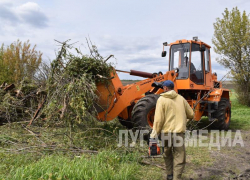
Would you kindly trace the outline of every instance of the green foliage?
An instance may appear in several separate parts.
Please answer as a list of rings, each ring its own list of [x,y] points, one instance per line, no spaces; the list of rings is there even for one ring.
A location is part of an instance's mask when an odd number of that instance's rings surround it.
[[[18,89],[25,95],[27,95],[33,92],[36,92],[38,88],[37,85],[35,85],[32,81],[32,80],[27,77],[26,77],[20,82],[20,86],[19,84]]]
[[[92,45],[90,49],[90,55],[83,55],[77,48],[75,53],[70,52],[71,48],[64,43],[60,52],[57,59],[53,61],[51,65],[52,69],[47,87],[48,91],[47,104],[45,105],[44,112],[50,119],[58,120],[63,119],[69,121],[71,125],[76,122],[79,123],[87,119],[94,118],[96,115],[94,104],[97,100],[96,92],[96,84],[100,82],[107,83],[113,69],[112,65],[105,62],[104,58],[98,53],[96,46]]]
[[[93,82],[98,82],[104,80],[97,76],[98,74],[103,76],[106,77],[110,77],[110,73],[112,69],[112,65],[111,67],[110,64],[105,63],[103,58],[98,59],[94,57],[83,55],[80,52],[80,57],[71,54],[67,57],[70,62],[71,63],[67,64],[67,68],[65,69],[65,73],[66,73],[71,77],[81,77],[82,75],[86,75],[88,79],[92,80],[93,78]],[[95,45],[94,48],[96,48]]]
[[[234,83],[236,84],[236,90],[239,96],[238,97],[240,103],[250,106],[250,45],[250,20],[245,11],[242,14],[237,7],[230,11],[226,8],[223,14],[223,18],[217,18],[214,24],[214,36],[212,40],[215,47],[215,52],[222,56],[216,60],[226,68],[230,69]]]
[[[14,42],[8,46],[4,47],[3,43],[0,49],[0,83],[6,82],[9,83],[13,83],[17,84],[26,77],[30,78],[28,79],[33,79],[33,77],[37,71],[42,59],[42,53],[37,51],[36,50],[36,45],[32,47],[31,48],[31,44],[27,41],[23,43],[21,41],[17,40],[18,41]]]

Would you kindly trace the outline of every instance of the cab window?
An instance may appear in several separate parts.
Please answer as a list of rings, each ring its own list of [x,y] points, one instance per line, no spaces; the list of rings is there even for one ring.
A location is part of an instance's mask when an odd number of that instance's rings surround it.
[[[204,78],[203,67],[202,54],[203,54],[200,50],[200,45],[198,44],[192,43],[191,51],[191,55],[190,72],[190,77],[191,81],[192,81],[197,84],[204,84]]]
[[[204,55],[205,67],[205,71],[208,72],[210,71],[209,66],[209,62],[210,58],[209,60],[210,56],[210,51],[207,47],[205,51],[204,50]]]
[[[177,68],[179,69],[179,74],[177,78],[178,79],[187,79],[189,74],[189,67],[190,49],[190,43],[185,43],[181,44],[173,45],[171,47],[170,66],[170,70],[173,70]]]

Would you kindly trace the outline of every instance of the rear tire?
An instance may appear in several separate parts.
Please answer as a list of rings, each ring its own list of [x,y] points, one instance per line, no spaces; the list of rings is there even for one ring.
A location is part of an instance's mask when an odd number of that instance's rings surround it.
[[[135,129],[151,129],[153,126],[153,124],[155,109],[157,101],[160,96],[156,94],[150,94],[140,99],[135,105],[132,112],[132,122]]]
[[[216,129],[223,130],[228,130],[229,128],[230,123],[231,119],[231,105],[229,99],[223,98],[222,97],[218,105],[218,110],[212,116],[218,120],[213,123],[213,127]]]

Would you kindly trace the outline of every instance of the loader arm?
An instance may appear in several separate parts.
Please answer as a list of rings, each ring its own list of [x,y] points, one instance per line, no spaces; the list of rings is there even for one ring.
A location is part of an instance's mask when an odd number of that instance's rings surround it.
[[[103,109],[102,108],[102,112],[99,111],[97,118],[101,121],[109,121],[115,118],[116,118],[120,113],[122,117],[127,115],[123,113],[122,112],[127,109],[127,107],[132,105],[136,103],[141,97],[145,96],[145,93],[150,93],[159,94],[163,92],[163,90],[157,87],[152,87],[152,83],[157,82],[161,82],[166,80],[170,80],[174,82],[175,84],[175,78],[176,80],[177,72],[176,74],[174,70],[173,71],[169,71],[162,75],[159,75],[153,78],[149,78],[135,83],[124,86],[123,86],[119,77],[115,71],[113,78],[110,80],[110,84],[105,86],[102,84],[97,85],[97,89],[99,93],[99,103],[103,102],[107,103]]]

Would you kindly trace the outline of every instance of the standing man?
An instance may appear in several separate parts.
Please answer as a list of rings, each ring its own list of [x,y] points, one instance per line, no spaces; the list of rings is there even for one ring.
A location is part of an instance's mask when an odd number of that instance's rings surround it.
[[[187,119],[191,119],[194,117],[194,113],[192,109],[185,99],[174,91],[174,83],[169,80],[163,82],[164,93],[162,93],[157,102],[156,107],[154,120],[153,129],[152,133],[150,134],[150,138],[157,138],[161,132],[165,134],[171,135],[171,138],[165,141],[164,159],[165,161],[167,173],[167,180],[177,180],[181,179],[181,176],[185,166],[186,160],[186,154],[185,150],[184,139],[186,128]],[[182,138],[182,143],[175,147],[176,137],[178,135],[178,139]]]

